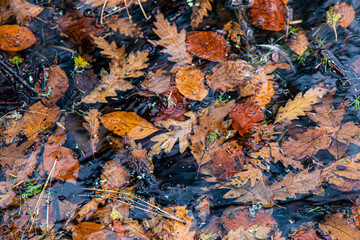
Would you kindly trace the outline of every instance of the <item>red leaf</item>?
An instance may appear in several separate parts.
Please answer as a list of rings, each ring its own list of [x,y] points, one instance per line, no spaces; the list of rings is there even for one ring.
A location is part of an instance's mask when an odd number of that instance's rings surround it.
[[[176,87],[177,86],[171,86],[164,92],[160,94],[165,97],[166,101],[161,104],[159,108],[159,112],[156,121],[171,119],[182,121],[186,119],[184,115],[187,111],[188,113],[187,104],[189,103],[183,95],[182,96]]]
[[[200,58],[202,58],[211,61],[220,62],[224,62],[228,59],[229,53],[229,49],[228,49],[226,40],[220,35],[214,32],[210,31],[195,31],[187,33],[187,38],[186,40],[188,51],[193,54]]]
[[[276,31],[280,31],[285,29],[286,21],[285,22],[284,3],[280,0],[253,0],[249,2],[250,11],[251,23],[256,26],[260,28],[265,30]]]
[[[246,103],[237,105],[230,113],[230,118],[233,118],[232,127],[238,131],[241,136],[243,136],[247,133],[252,131],[255,127],[259,126],[260,122],[264,119],[264,115],[262,110],[259,106],[252,102],[247,101]]]

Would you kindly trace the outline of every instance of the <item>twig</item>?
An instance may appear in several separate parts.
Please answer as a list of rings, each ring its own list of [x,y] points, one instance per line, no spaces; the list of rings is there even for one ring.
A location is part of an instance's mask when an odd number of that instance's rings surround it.
[[[104,0],[104,2],[102,8],[100,19],[100,25],[103,25],[103,15],[107,2],[107,0]]]
[[[141,9],[144,16],[147,21],[150,17],[147,17],[147,16],[144,10],[140,1],[141,0],[137,0]]]

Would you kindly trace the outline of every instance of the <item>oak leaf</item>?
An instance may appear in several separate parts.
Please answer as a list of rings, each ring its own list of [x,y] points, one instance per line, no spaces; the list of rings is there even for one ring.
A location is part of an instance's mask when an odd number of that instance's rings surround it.
[[[220,148],[222,144],[226,139],[228,133],[227,129],[231,124],[231,120],[224,120],[225,117],[235,105],[234,101],[228,102],[230,103],[216,105],[215,103],[207,107],[199,118],[198,123],[193,126],[194,135],[190,135],[191,145],[190,147],[195,158],[200,167],[202,165],[210,161],[212,156],[216,150]]]
[[[334,214],[330,214],[326,215],[321,223],[319,223],[319,226],[322,230],[330,235],[331,239],[352,240],[359,239],[360,237],[360,231],[356,226],[352,220],[351,218],[347,218],[348,213],[338,213]]]
[[[231,20],[226,24],[224,25],[224,29],[227,33],[227,37],[233,42],[237,44],[239,47],[241,44],[240,37],[241,35],[245,35],[244,31],[241,28],[240,24],[236,22]]]
[[[241,185],[245,185],[246,183],[250,183],[250,187],[254,187],[255,184],[259,181],[264,182],[264,178],[261,169],[254,167],[250,164],[248,164],[243,167],[244,168],[242,171],[235,174],[233,176],[231,180],[231,184],[235,186],[240,187]]]
[[[232,126],[233,128],[237,130],[240,135],[243,136],[247,133],[251,132],[252,131],[258,126],[259,126],[260,122],[264,120],[264,114],[261,108],[256,104],[250,101],[248,101],[242,104],[239,104],[231,110],[230,114],[230,118],[233,119]]]
[[[68,148],[58,145],[52,145],[46,144],[44,147],[43,160],[44,168],[49,174],[56,160],[55,168],[52,177],[61,180],[71,182],[75,184],[79,173],[80,164],[76,156],[72,150]]]
[[[29,1],[23,0],[10,0],[12,1],[3,0],[0,4],[1,11],[0,12],[0,22],[6,22],[11,16],[15,16],[18,24],[24,24],[29,25],[32,19],[39,15],[43,10],[44,8],[34,4],[27,2]]]
[[[109,44],[106,40],[100,37],[95,37],[93,36],[92,38],[97,46],[98,48],[102,49],[101,54],[106,55],[110,58],[114,58],[119,62],[120,62],[124,61],[125,57],[125,49],[124,47],[118,48],[115,42],[116,41],[113,41]]]
[[[10,51],[12,52],[21,51],[28,48],[37,42],[37,40],[35,36],[27,27],[16,25],[3,25],[1,26],[0,27],[0,49],[4,51]]]
[[[158,129],[152,125],[152,124],[136,114],[137,113],[131,112],[118,111],[109,113],[102,116],[101,119],[102,124],[109,130],[114,133],[120,136],[126,134],[136,140],[144,138],[158,131]]]
[[[226,40],[220,35],[215,32],[209,31],[193,31],[187,33],[186,42],[188,51],[196,56],[210,61],[221,62],[225,62],[229,57],[229,50],[227,46]]]
[[[307,38],[304,31],[299,31],[295,38],[292,38],[288,45],[292,51],[296,53],[297,55],[302,56],[307,50],[310,43]]]
[[[101,113],[96,109],[90,109],[88,113],[84,116],[84,121],[85,119],[86,123],[83,123],[83,125],[90,135],[90,143],[93,154],[96,152],[96,146],[99,141],[98,133],[99,131],[100,123],[99,118],[101,115]]]
[[[144,37],[142,32],[140,28],[128,18],[119,18],[117,19],[110,19],[108,23],[108,27],[112,29],[114,31],[118,31],[126,36],[129,36],[133,38],[138,38],[138,37],[142,38]]]
[[[256,26],[265,30],[275,31],[279,31],[284,30],[286,25],[285,14],[285,8],[284,3],[280,0],[259,0],[255,1],[251,1],[249,2],[251,23]]]
[[[174,130],[152,137],[151,141],[157,142],[151,149],[150,156],[156,153],[160,153],[162,149],[167,153],[169,153],[179,138],[179,143],[180,153],[183,153],[190,144],[188,137],[192,130],[192,126],[194,125],[197,118],[193,112],[189,112],[184,115],[191,118],[184,121],[178,121],[171,119],[164,121],[159,121],[154,124],[160,127],[169,129],[171,128]]]
[[[204,17],[208,15],[208,11],[212,11],[212,7],[211,3],[215,0],[196,0],[193,7],[192,6],[191,22],[190,24],[192,28],[197,28],[200,24],[202,21]]]
[[[185,41],[186,37],[186,30],[184,29],[178,33],[176,25],[174,24],[171,25],[162,13],[156,15],[156,22],[154,22],[155,28],[153,28],[154,33],[162,39],[155,42],[160,45],[166,48],[162,52],[170,55],[169,61],[176,62],[178,66],[181,66],[192,63],[192,58],[188,52],[187,54]]]
[[[194,66],[186,65],[179,69],[176,75],[176,85],[181,94],[188,98],[193,100],[197,100],[204,99],[207,95],[209,91],[208,90],[208,89],[204,83],[205,75],[201,70]]]

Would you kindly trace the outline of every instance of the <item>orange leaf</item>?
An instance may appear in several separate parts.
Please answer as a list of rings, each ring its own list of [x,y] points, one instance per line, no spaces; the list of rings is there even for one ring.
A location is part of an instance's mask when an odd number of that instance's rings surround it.
[[[265,30],[276,31],[280,31],[285,29],[286,21],[285,23],[284,3],[280,0],[254,0],[249,2],[250,11],[251,23],[256,26],[260,28]]]
[[[305,53],[307,49],[310,44],[306,36],[304,31],[299,31],[298,35],[293,39],[290,41],[288,45],[293,52],[300,56],[304,54]]]
[[[73,231],[73,239],[76,240],[88,240],[103,239],[107,239],[106,234],[107,233],[103,232],[103,227],[99,224],[98,224],[91,222],[84,222],[77,224],[72,231]]]
[[[182,94],[186,97],[193,100],[198,100],[203,99],[207,96],[208,92],[208,89],[204,83],[205,74],[200,70],[194,66],[186,65],[179,70],[176,75],[176,85],[180,92]]]
[[[149,122],[139,116],[133,112],[118,111],[116,112],[109,113],[102,116],[101,121],[102,123],[107,129],[120,136],[126,134],[136,140],[144,138],[159,130]]]
[[[4,51],[21,51],[33,45],[37,41],[35,35],[26,27],[21,26],[17,25],[3,25],[1,26],[0,27],[0,49]]]
[[[333,10],[333,15],[335,16],[339,14],[341,15],[340,21],[339,23],[341,27],[345,28],[349,26],[352,22],[354,20],[355,14],[353,7],[346,3],[341,3],[337,2]]]
[[[52,168],[55,161],[57,161],[53,175],[53,178],[61,180],[69,180],[69,182],[75,183],[78,176],[78,172],[80,164],[77,158],[72,150],[68,148],[58,145],[52,145],[46,144],[44,148],[43,158],[44,168],[46,171],[50,172]]]
[[[187,118],[183,115],[187,112],[188,112],[187,105],[190,102],[182,95],[181,95],[177,88],[175,86],[171,86],[165,91],[160,94],[167,99],[161,104],[159,108],[159,112],[156,118],[156,121],[171,119],[182,121],[183,121]]]
[[[255,127],[259,126],[260,122],[264,119],[264,115],[262,110],[259,106],[252,102],[248,101],[244,104],[240,104],[235,107],[230,113],[230,118],[233,118],[232,127],[238,131],[241,136],[243,136],[247,133],[252,131]]]
[[[186,43],[188,51],[193,54],[200,58],[206,59],[206,60],[218,62],[224,62],[228,59],[229,55],[229,50],[227,46],[226,40],[220,35],[214,32],[210,31],[195,31],[187,33]]]

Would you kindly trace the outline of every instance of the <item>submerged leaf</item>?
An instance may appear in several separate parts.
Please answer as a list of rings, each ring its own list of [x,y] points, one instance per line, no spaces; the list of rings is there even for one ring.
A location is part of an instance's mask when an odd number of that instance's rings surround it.
[[[237,130],[240,135],[243,136],[247,133],[253,131],[256,127],[260,125],[260,122],[264,120],[264,114],[261,108],[256,104],[252,102],[248,101],[242,104],[238,104],[235,108],[234,107],[230,113],[230,118],[233,119],[232,126],[233,128]]]
[[[194,66],[187,65],[178,70],[178,71],[176,75],[176,85],[181,94],[182,94],[186,97],[193,100],[197,100],[204,99],[207,95],[209,91],[204,82],[205,75],[201,70]]]
[[[100,118],[101,114],[97,109],[90,109],[88,113],[84,117],[84,121],[85,119],[86,123],[83,123],[83,125],[90,135],[90,143],[93,154],[96,152],[96,146],[99,141],[98,132],[100,125],[99,116]]]
[[[280,0],[258,0],[249,2],[251,23],[256,26],[265,30],[275,31],[279,31],[284,30],[286,25],[284,3]]]
[[[191,20],[191,24],[190,24],[192,28],[197,28],[203,20],[204,17],[208,15],[208,11],[212,11],[212,7],[211,3],[215,0],[196,0],[193,7],[192,8]]]
[[[302,56],[307,50],[310,43],[307,38],[304,31],[299,31],[297,35],[288,43],[288,45],[292,51],[296,53],[297,55]]]
[[[26,27],[21,26],[17,25],[4,25],[0,26],[0,49],[4,51],[10,51],[12,52],[21,51],[28,48],[37,42],[37,40],[34,34]]]
[[[108,23],[108,27],[112,29],[114,31],[119,31],[120,33],[133,38],[139,38],[137,37],[144,38],[143,33],[142,33],[140,28],[128,18],[120,18],[116,19],[110,19]]]

